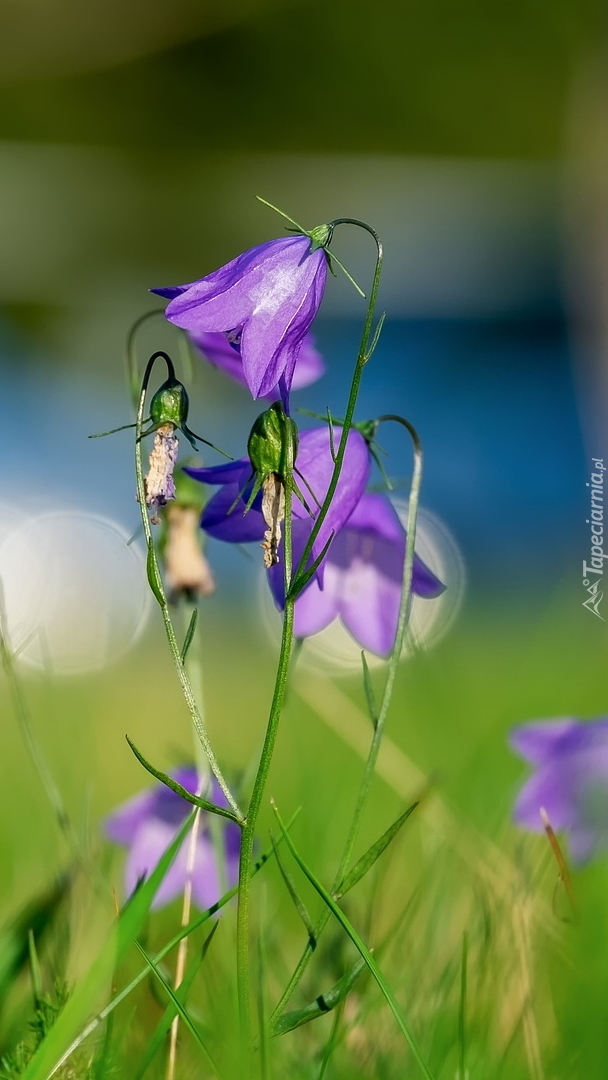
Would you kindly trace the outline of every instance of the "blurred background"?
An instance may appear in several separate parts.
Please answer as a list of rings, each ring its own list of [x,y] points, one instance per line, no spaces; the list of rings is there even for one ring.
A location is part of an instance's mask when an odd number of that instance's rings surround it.
[[[123,540],[138,530],[130,433],[90,442],[87,435],[133,420],[123,365],[126,333],[139,315],[161,305],[146,290],[199,278],[248,247],[282,233],[282,221],[254,198],[260,194],[309,227],[342,215],[363,218],[379,230],[387,251],[380,303],[389,316],[378,348],[365,374],[358,418],[400,411],[417,426],[427,452],[422,504],[444,524],[459,555],[451,588],[464,594],[458,617],[435,648],[403,664],[389,735],[475,825],[511,848],[519,841],[507,821],[523,768],[505,748],[509,725],[538,716],[597,715],[606,709],[604,619],[583,608],[582,561],[589,553],[587,488],[592,456],[608,458],[608,86],[606,9],[598,0],[489,0],[381,0],[372,7],[346,0],[224,0],[224,4],[157,0],[0,0],[0,363],[4,399],[3,538],[27,518],[29,531],[11,543],[48,578],[31,515],[80,512],[108,517]],[[39,739],[75,817],[87,812],[92,836],[102,814],[146,782],[122,742],[125,729],[161,768],[190,754],[190,731],[156,618],[139,594],[117,633],[113,606],[100,598],[126,588],[124,566],[116,583],[111,550],[86,572],[103,585],[86,596],[84,619],[99,623],[111,647],[91,662],[95,674],[56,678],[23,667]],[[260,637],[256,558],[208,545],[219,589],[203,606],[199,622],[210,730],[229,771],[247,771],[261,736],[273,669],[272,647]],[[47,806],[7,706],[0,784],[23,829],[0,836],[6,914],[61,863],[61,843],[49,815],[32,832],[26,824]],[[258,407],[214,370],[187,357],[175,331],[159,318],[142,327],[137,346],[142,362],[152,349],[167,348],[192,391],[191,427],[238,456]],[[334,700],[322,689],[291,701],[273,784],[290,797],[289,763],[295,752],[304,765],[295,796],[306,794],[306,767],[345,755],[342,795],[358,775],[358,759],[327,726],[361,696],[353,672],[341,677],[336,707],[314,712],[314,700]],[[324,381],[300,392],[296,405],[341,415],[365,305],[345,278],[330,280],[314,334],[328,366]],[[336,234],[335,251],[365,288],[371,278],[373,250],[367,236],[343,229]],[[407,496],[409,448],[388,429],[381,439],[399,495]],[[315,784],[319,815],[334,805],[334,766]],[[587,887],[599,898],[607,877],[595,875]]]

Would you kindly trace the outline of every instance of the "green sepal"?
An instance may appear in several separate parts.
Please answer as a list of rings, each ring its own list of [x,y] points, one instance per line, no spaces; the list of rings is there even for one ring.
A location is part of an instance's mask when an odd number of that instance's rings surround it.
[[[329,991],[321,994],[309,1005],[301,1009],[288,1012],[279,1017],[273,1027],[273,1036],[280,1036],[331,1011],[344,1000],[367,965],[362,957]]]
[[[333,233],[333,227],[327,224],[323,224],[315,227],[307,232],[311,240],[311,253],[321,248],[327,249],[331,241]]]
[[[168,775],[152,766],[138,749],[129,737],[125,735],[126,740],[134,754],[140,763],[151,775],[189,803],[195,806],[240,824],[239,820],[231,809],[219,807],[205,799],[190,792]]]
[[[146,566],[147,577],[151,590],[160,606],[165,607],[166,601],[164,595],[162,581],[159,570],[153,540],[149,539]]]
[[[342,880],[333,895],[336,900],[340,899],[364,877],[394,838],[418,805],[417,800],[393,823],[356,863],[352,869]]]

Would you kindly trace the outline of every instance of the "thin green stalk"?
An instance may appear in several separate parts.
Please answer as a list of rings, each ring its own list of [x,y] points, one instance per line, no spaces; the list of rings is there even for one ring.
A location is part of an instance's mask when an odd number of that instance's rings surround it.
[[[292,492],[290,482],[285,484],[284,552],[285,602],[282,637],[275,684],[266,733],[244,827],[242,831],[240,853],[237,922],[237,979],[240,1021],[243,1046],[247,1049],[252,1045],[251,1030],[250,978],[250,873],[256,824],[270,767],[287,685],[293,641],[294,601],[288,597],[292,571]]]
[[[149,568],[151,563],[154,585],[153,591],[160,606],[166,635],[179,681],[195,730],[213,773],[230,806],[237,816],[239,825],[244,823],[244,817],[226,782],[213,752],[202,716],[199,709],[184,665],[163,586],[154,546],[146,504],[146,497],[142,461],[141,438],[144,420],[146,393],[153,365],[159,357],[168,359],[164,353],[156,352],[148,361],[142,382],[136,424],[135,460],[138,496],[143,528],[148,552]]]
[[[419,437],[413,426],[401,417],[387,415],[380,418],[379,422],[391,420],[402,424],[410,434],[414,449],[414,467],[409,499],[406,550],[404,564],[402,592],[394,647],[388,662],[387,676],[374,731],[360,786],[348,835],[333,885],[332,891],[337,890],[348,868],[360,826],[361,818],[372,780],[394,686],[395,679],[411,608],[411,594],[416,528],[422,477],[423,454]],[[298,963],[270,1019],[271,1025],[279,1017],[305,972],[313,950],[308,939]],[[317,942],[331,916],[327,907],[322,913],[315,927],[313,940]]]
[[[346,408],[339,445],[336,453],[333,472],[325,497],[317,515],[294,577],[295,583],[307,566],[315,542],[331,505],[339,479],[346,450],[348,437],[351,429],[363,371],[369,357],[368,349],[372,332],[373,321],[381,275],[383,258],[383,248],[378,234],[366,223],[356,219],[340,218],[328,224],[331,229],[341,224],[352,224],[364,229],[372,235],[377,247],[377,256],[365,321]]]

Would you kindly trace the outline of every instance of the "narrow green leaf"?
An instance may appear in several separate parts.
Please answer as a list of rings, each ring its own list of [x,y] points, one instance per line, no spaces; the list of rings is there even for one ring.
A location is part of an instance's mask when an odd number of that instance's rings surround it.
[[[280,856],[274,837],[271,836],[272,843],[276,861],[285,884],[289,892],[295,907],[307,931],[311,948],[313,951],[316,947],[316,938],[312,921],[305,905],[298,893],[293,879],[286,869]]]
[[[385,998],[409,1046],[414,1058],[426,1080],[435,1080],[423,1057],[415,1039],[411,1032],[396,1000],[382,973],[370,952],[342,910],[304,862],[294,845],[273,802],[273,806],[284,840],[300,868],[347,934],[361,955]]]
[[[154,548],[153,540],[149,539],[146,564],[147,579],[152,592],[160,606],[164,607],[166,602],[164,595],[162,581]]]
[[[151,874],[136,891],[124,907],[110,931],[98,955],[87,972],[80,981],[51,1029],[41,1043],[20,1080],[49,1080],[61,1066],[75,1047],[72,1040],[94,1008],[97,1001],[110,985],[114,970],[140,932],[156,892],[178,851],[192,823],[192,814],[183,825]]]
[[[305,587],[314,575],[325,556],[334,537],[333,530],[331,534],[319,556],[315,559],[308,569],[299,574],[292,583],[288,593],[289,599],[295,600]]]
[[[363,362],[367,364],[376,349],[380,336],[386,317],[386,311],[383,311],[380,316],[370,345],[365,354]]]
[[[361,654],[364,686],[369,715],[375,731],[377,725],[378,713],[377,706],[369,669],[364,651],[362,649]]]
[[[127,735],[125,737],[131,749],[138,760],[147,771],[154,777],[188,802],[193,805],[209,812],[228,819],[238,824],[238,820],[231,808],[219,807],[205,799],[190,792],[169,776],[151,765]]]
[[[344,1000],[366,966],[366,959],[361,958],[330,990],[318,996],[314,1001],[304,1008],[286,1013],[279,1017],[273,1028],[273,1035],[277,1036],[282,1035],[331,1011]]]
[[[156,1055],[162,1047],[177,1013],[172,1000],[167,1007],[146,1047],[144,1056],[131,1080],[141,1080]],[[188,965],[182,981],[175,991],[176,998],[184,1005],[195,977],[208,952],[213,937],[219,925],[219,920],[213,926],[206,939],[200,952],[192,958]],[[154,963],[158,962],[155,957]]]
[[[356,863],[351,870],[343,879],[334,895],[336,900],[345,895],[371,868],[384,851],[419,804],[417,800],[393,823]]]
[[[164,989],[172,1004],[174,1009],[190,1032],[217,1076],[221,1075],[217,1065],[200,1032],[177,995],[173,990],[154,961],[139,942],[135,940],[136,947]]]
[[[198,616],[198,608],[194,607],[192,613],[187,630],[181,652],[181,658],[182,664],[184,664],[190,647],[192,643],[196,629]]]

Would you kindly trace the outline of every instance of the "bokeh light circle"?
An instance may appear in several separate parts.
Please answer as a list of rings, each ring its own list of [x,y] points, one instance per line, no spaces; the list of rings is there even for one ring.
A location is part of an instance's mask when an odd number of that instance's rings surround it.
[[[129,536],[118,524],[104,517],[75,510],[65,510],[26,518],[0,537],[0,574],[7,635],[11,649],[20,662],[61,675],[74,675],[100,669],[122,657],[141,633],[150,609],[150,597],[146,579],[145,557],[139,544],[128,544]]]
[[[446,634],[457,615],[463,598],[466,578],[462,556],[454,538],[442,521],[428,510],[420,509],[418,516],[416,539],[416,552],[447,587],[441,596],[431,600],[414,596],[407,639],[404,644],[402,658],[421,650],[428,650]],[[332,672],[361,669],[361,647],[351,636],[337,618],[323,631],[305,640],[299,661],[300,665]],[[280,637],[280,618],[269,590],[265,572],[260,577],[260,598],[264,621],[268,632],[275,642]],[[392,499],[393,503],[403,523],[407,525],[408,507],[405,500]],[[369,667],[373,667],[385,663],[382,659],[366,652]]]

